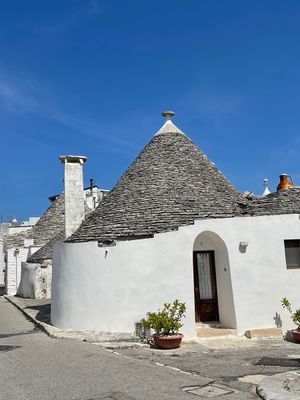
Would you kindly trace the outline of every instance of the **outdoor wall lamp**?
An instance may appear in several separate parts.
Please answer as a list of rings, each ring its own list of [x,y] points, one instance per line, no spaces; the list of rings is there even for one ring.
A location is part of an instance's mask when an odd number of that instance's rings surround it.
[[[240,247],[245,248],[248,246],[248,242],[246,241],[242,241],[239,243]]]

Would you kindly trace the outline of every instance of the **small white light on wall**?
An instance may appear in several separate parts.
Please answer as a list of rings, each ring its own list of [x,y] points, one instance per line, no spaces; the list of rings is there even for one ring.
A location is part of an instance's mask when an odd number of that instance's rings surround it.
[[[240,247],[246,248],[248,246],[248,242],[246,241],[241,241],[240,243]]]

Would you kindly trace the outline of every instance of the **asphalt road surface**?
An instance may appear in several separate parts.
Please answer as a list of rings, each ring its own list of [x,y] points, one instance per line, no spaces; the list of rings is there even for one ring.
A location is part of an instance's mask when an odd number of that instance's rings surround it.
[[[193,351],[175,354],[153,351],[149,349],[131,350],[121,350],[116,353],[102,349],[98,345],[72,340],[51,339],[39,330],[30,322],[8,301],[0,297],[0,400],[7,400],[104,400],[183,399],[191,400],[213,398],[220,400],[247,400],[260,398],[255,394],[255,385],[237,380],[240,375],[263,373],[276,373],[284,371],[286,367],[270,367],[253,365],[255,354],[235,351],[227,352],[207,352],[201,345]],[[288,351],[279,348],[280,353]],[[263,350],[258,350],[258,354],[263,354]],[[270,354],[269,350],[265,349],[265,354]],[[217,397],[211,395],[216,393]]]

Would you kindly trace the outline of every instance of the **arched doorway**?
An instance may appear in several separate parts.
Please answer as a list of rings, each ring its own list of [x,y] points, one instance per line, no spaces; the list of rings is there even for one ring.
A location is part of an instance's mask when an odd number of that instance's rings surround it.
[[[236,323],[233,298],[231,281],[230,266],[227,248],[225,243],[215,232],[205,231],[198,235],[194,241],[193,252],[194,287],[195,309],[195,321],[203,323],[212,322],[219,322],[223,327],[236,328]]]

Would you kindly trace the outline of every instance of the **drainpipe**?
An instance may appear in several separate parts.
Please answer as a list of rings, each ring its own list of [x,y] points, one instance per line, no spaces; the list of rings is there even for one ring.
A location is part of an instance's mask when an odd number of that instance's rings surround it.
[[[87,158],[84,156],[65,155],[58,158],[64,166],[64,185],[65,207],[65,237],[67,238],[75,232],[84,219],[85,214],[84,209],[83,173],[82,167]]]

